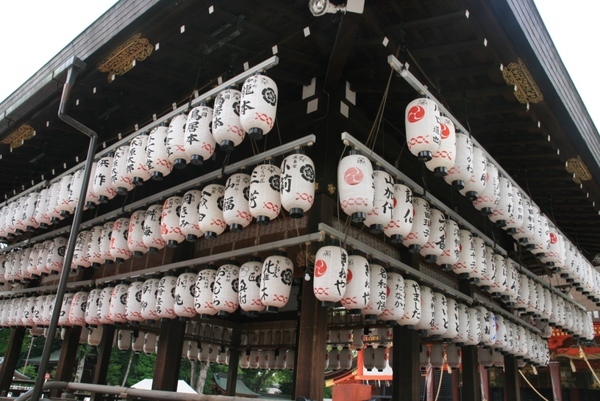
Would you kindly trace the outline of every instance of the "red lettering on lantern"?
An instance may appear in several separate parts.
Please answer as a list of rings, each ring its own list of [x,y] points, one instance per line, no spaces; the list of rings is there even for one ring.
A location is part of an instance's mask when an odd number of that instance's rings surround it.
[[[551,232],[550,235],[550,243],[552,244],[556,244],[558,240],[558,239],[557,235],[553,232]]]
[[[441,129],[441,137],[442,139],[446,139],[448,138],[450,134],[450,130],[448,126],[445,124],[441,123],[440,125]]]
[[[348,270],[347,273],[347,284],[351,282],[353,275],[351,270]]]
[[[355,167],[351,167],[346,170],[346,171],[344,175],[344,179],[347,184],[350,185],[356,185],[363,181],[364,177],[364,173],[359,168]]]

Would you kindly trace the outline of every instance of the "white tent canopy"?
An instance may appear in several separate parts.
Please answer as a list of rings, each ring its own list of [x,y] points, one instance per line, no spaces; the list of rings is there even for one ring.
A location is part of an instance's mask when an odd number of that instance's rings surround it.
[[[180,393],[197,394],[197,393],[188,383],[183,380],[178,380],[177,388],[176,392]],[[144,379],[130,387],[134,388],[139,389],[144,389],[151,390],[153,381],[152,379]]]

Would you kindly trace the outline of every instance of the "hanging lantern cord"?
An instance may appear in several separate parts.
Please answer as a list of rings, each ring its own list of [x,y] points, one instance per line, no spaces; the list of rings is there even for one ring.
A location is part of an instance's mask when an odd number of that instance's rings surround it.
[[[550,401],[545,397],[536,389],[526,377],[523,373],[519,368],[519,372],[522,377],[535,393],[541,398],[546,401]]]
[[[425,169],[425,165],[424,163],[420,163],[421,172],[423,187],[423,197],[426,197],[428,190],[427,182],[426,177]]]
[[[441,387],[444,374],[444,372],[442,368],[440,371],[440,376],[438,386],[436,393],[436,395],[434,399],[434,401],[438,401],[439,396],[441,391]]]
[[[189,98],[188,107],[188,109],[191,109],[194,96],[195,92],[196,92],[202,70],[202,68],[203,60],[201,60],[199,64],[197,73],[193,88]]]
[[[586,363],[595,380],[598,384],[600,384],[600,380],[596,374],[594,370],[590,364],[582,347],[579,344],[580,354],[580,355]]]
[[[225,168],[228,164],[230,159],[230,156],[231,152],[226,152],[226,153],[221,169],[221,175],[224,176],[225,176]]]

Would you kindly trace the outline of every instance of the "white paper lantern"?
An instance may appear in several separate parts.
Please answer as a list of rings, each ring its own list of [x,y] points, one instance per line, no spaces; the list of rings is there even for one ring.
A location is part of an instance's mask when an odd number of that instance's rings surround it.
[[[199,206],[199,229],[204,232],[205,238],[212,239],[224,232],[226,225],[223,216],[223,208],[225,188],[223,185],[215,184],[208,184],[202,191],[202,197]]]
[[[501,297],[507,290],[507,275],[508,273],[506,265],[506,259],[503,255],[499,254],[494,254],[495,275],[492,276],[493,284],[490,291],[493,297]]]
[[[174,168],[180,169],[185,168],[186,164],[190,161],[189,157],[185,151],[185,142],[186,138],[185,133],[185,126],[188,119],[184,112],[174,117],[170,122],[167,133],[166,151],[168,160],[172,163]]]
[[[186,272],[178,275],[175,291],[175,303],[174,308],[175,314],[181,318],[192,318],[196,315],[196,311],[194,305],[195,284],[197,279],[197,274],[192,272]]]
[[[414,327],[415,329],[420,330],[426,331],[431,329],[431,325],[434,318],[434,310],[435,306],[433,294],[433,291],[430,287],[421,285],[420,288],[421,316],[419,321]]]
[[[249,193],[249,210],[252,216],[256,218],[257,223],[262,224],[267,224],[278,216],[281,209],[281,197],[280,193],[281,175],[281,171],[280,167],[268,163],[255,166],[252,172]]]
[[[185,153],[191,164],[200,165],[206,160],[210,159],[214,152],[216,147],[216,143],[212,133],[212,129],[213,109],[203,104],[201,104],[190,111],[187,118],[184,135],[185,140],[183,145]]]
[[[457,321],[458,331],[455,337],[451,339],[451,341],[460,344],[465,344],[470,334],[470,329],[468,308],[465,304],[458,302],[457,305],[457,314],[458,318]]]
[[[404,282],[404,291],[405,301],[404,312],[401,318],[397,322],[401,325],[407,326],[411,328],[418,324],[421,319],[421,292],[419,284],[415,280],[405,279]]]
[[[506,259],[506,270],[507,274],[506,285],[506,290],[504,294],[503,300],[508,306],[516,305],[518,295],[520,291],[520,278],[519,273],[520,267],[517,263],[510,259]]]
[[[237,173],[230,176],[227,181],[225,187],[223,205],[223,219],[232,232],[238,232],[251,223],[252,219],[250,212],[249,199],[250,195],[250,183],[251,179],[250,175],[243,173]]]
[[[118,323],[124,323],[128,321],[126,313],[127,301],[128,293],[129,289],[129,285],[124,283],[120,283],[115,286],[112,292],[110,300],[109,312],[109,316],[112,321]]]
[[[111,172],[114,160],[114,154],[110,152],[110,154],[99,159],[97,163],[93,183],[93,193],[97,196],[100,203],[105,203],[109,200],[115,197],[117,193],[115,189],[112,187],[110,178],[111,176]]]
[[[100,243],[100,249],[101,257],[104,261],[104,263],[111,264],[115,259],[110,252],[110,244],[112,236],[112,232],[114,225],[114,221],[109,221],[104,224],[101,234]]]
[[[85,326],[85,309],[87,301],[87,297],[88,293],[83,291],[75,293],[69,313],[69,317],[68,320],[70,325],[77,326]]]
[[[311,158],[304,154],[303,150],[301,149],[286,157],[281,164],[281,171],[280,192],[281,204],[284,209],[289,212],[290,216],[294,218],[300,218],[311,208],[314,202],[315,186],[315,169],[314,164]]]
[[[156,304],[156,309],[158,317],[164,319],[173,319],[177,317],[175,310],[175,293],[177,281],[177,277],[172,275],[165,275],[159,280]]]
[[[199,206],[202,196],[202,191],[198,190],[189,190],[183,195],[181,208],[178,225],[182,233],[187,241],[195,241],[204,234],[199,225]]]
[[[144,222],[144,227],[143,242],[148,248],[149,252],[154,253],[158,252],[158,250],[163,249],[167,242],[162,238],[161,231],[161,220],[163,205],[152,205],[146,210],[146,214]]]
[[[117,263],[122,263],[131,257],[133,253],[129,250],[128,243],[128,235],[130,220],[129,218],[119,218],[114,222],[110,242],[110,255],[114,258]]]
[[[525,312],[527,305],[529,301],[529,278],[523,273],[519,273],[519,284],[520,290],[517,297],[517,302],[516,309],[520,312]]]
[[[51,222],[50,217],[47,212],[47,204],[49,193],[49,188],[45,188],[40,190],[36,207],[36,211],[34,215],[35,220],[38,222],[40,228],[47,228]],[[11,207],[7,206],[5,208],[6,217],[9,217],[10,208]],[[7,220],[4,226],[5,226],[7,230],[9,225]],[[7,235],[11,234],[8,230]]]
[[[346,287],[344,295],[340,301],[343,307],[351,312],[349,313],[360,313],[362,309],[366,307],[369,301],[370,295],[369,291],[370,287],[370,265],[365,257],[358,255],[350,255],[348,258],[348,265],[346,277]]]
[[[130,149],[129,145],[123,145],[116,149],[112,166],[110,178],[110,182],[112,186],[119,195],[126,195],[128,191],[131,191],[135,186],[131,178],[126,175],[127,171],[127,163]]]
[[[133,212],[130,217],[129,222],[127,237],[127,247],[131,252],[134,257],[141,257],[148,252],[148,247],[144,243],[143,239],[144,235],[144,223],[146,216],[146,211],[142,210],[138,210]]]
[[[403,245],[407,247],[410,253],[419,253],[422,246],[424,246],[429,240],[430,233],[431,215],[430,206],[427,200],[419,196],[413,196],[413,220],[411,232],[403,238]]]
[[[496,273],[496,269],[494,255],[494,251],[492,247],[488,245],[485,245],[485,250],[483,254],[486,258],[481,262],[486,266],[482,270],[478,285],[482,290],[490,292],[494,283],[494,278]],[[480,264],[479,257],[476,263]],[[479,252],[477,256],[481,256]]]
[[[405,305],[404,282],[404,278],[399,273],[391,272],[387,272],[386,306],[384,310],[381,314],[379,318],[388,321],[396,321],[403,317]]]
[[[447,330],[448,324],[448,312],[447,299],[445,295],[439,292],[433,292],[433,303],[434,305],[432,319],[427,330],[429,336],[443,336]]]
[[[129,330],[122,330],[122,329],[118,331],[117,338],[118,349],[121,351],[126,351],[130,349],[131,348],[132,338],[132,332]]]
[[[94,288],[88,293],[86,305],[85,310],[85,321],[87,325],[94,327],[100,324],[99,315],[99,310],[100,300],[102,293],[102,289],[98,288]]]
[[[484,240],[475,235],[474,235],[472,240],[475,254],[475,262],[474,269],[470,276],[473,282],[485,290],[487,289],[481,287],[480,282],[483,277],[486,273],[487,267],[486,260],[487,254],[487,250],[486,245]]]
[[[130,144],[127,156],[126,169],[124,176],[136,186],[140,186],[152,176],[146,161],[147,146],[149,137],[148,132],[142,132],[133,138]]]
[[[444,248],[441,254],[437,258],[437,263],[443,271],[451,271],[453,266],[458,260],[460,256],[460,246],[461,242],[460,235],[460,230],[458,224],[454,221],[446,218],[444,230],[445,235],[444,244]]]
[[[343,298],[346,290],[348,265],[348,254],[342,247],[328,245],[320,248],[315,255],[313,291],[316,298],[323,302],[323,306],[332,307]]]
[[[22,321],[26,327],[31,327],[34,325],[34,320],[35,305],[36,297],[32,296],[27,298],[26,306],[24,306],[23,313]],[[73,301],[74,294],[69,294],[69,297],[65,293],[65,299],[70,298],[70,305],[68,306],[68,310],[64,319],[61,315],[62,321],[61,325],[68,326],[73,325],[69,321],[70,311]]]
[[[30,232],[39,227],[39,223],[36,218],[36,210],[38,206],[39,200],[39,192],[35,191],[31,191],[27,196],[26,201],[26,205],[24,211],[24,215],[26,222],[26,231]],[[0,219],[1,222],[1,216]]]
[[[87,243],[86,255],[92,267],[96,268],[103,264],[105,260],[103,257],[101,250],[101,245],[104,226],[102,225],[93,226],[90,230],[90,237]]]
[[[517,186],[512,186],[512,195],[514,208],[513,212],[506,221],[506,225],[502,228],[512,235],[517,233],[519,228],[523,225],[524,221],[524,209],[523,196],[521,192]]]
[[[156,352],[156,348],[158,344],[158,338],[157,334],[153,333],[145,333],[144,337],[143,352],[146,354],[155,354]]]
[[[457,130],[456,135],[456,157],[454,165],[444,177],[446,183],[451,184],[453,188],[460,191],[464,189],[466,183],[470,181],[473,176],[474,169],[473,162],[473,144],[469,136]]]
[[[368,347],[363,350],[363,357],[364,369],[368,371],[372,371],[375,367],[375,349],[371,347]]]
[[[265,305],[261,301],[260,290],[261,278],[261,274],[263,263],[256,259],[252,259],[241,265],[239,273],[239,305],[242,310],[246,311],[249,316],[254,316],[264,309]]]
[[[88,243],[91,237],[91,233],[89,230],[85,230],[78,233],[71,266],[72,269],[78,269],[90,267],[91,263],[87,256],[87,251]]]
[[[103,333],[103,328],[101,325],[100,327],[92,328],[89,330],[87,340],[87,344],[91,346],[95,347],[99,345],[101,341]]]
[[[270,131],[273,127],[276,116],[278,93],[277,85],[272,79],[265,75],[259,73],[246,79],[241,90],[240,122],[242,127],[248,134],[251,140],[259,140]]]
[[[74,293],[64,293],[63,299],[60,310],[58,322],[58,326],[62,327],[67,326],[72,326],[69,322],[69,314],[72,304]],[[31,311],[32,304],[27,304],[30,298],[26,298],[22,308],[22,314],[23,318],[22,321],[22,325],[27,325],[27,319],[29,314]]]
[[[68,242],[66,238],[60,236],[54,238],[48,254],[46,264],[49,268],[51,272],[58,272],[62,271],[65,253],[66,253],[67,242]]]
[[[360,311],[367,321],[372,321],[376,319],[378,315],[382,314],[385,309],[387,294],[387,274],[383,266],[375,262],[371,262],[370,265],[369,290],[369,303]]]
[[[349,154],[342,159],[338,165],[337,176],[338,188],[340,204],[344,213],[351,216],[354,223],[360,223],[364,221],[367,214],[373,210],[375,193],[374,189],[373,172],[373,168],[370,160],[355,150],[351,150]]]
[[[129,287],[127,296],[126,315],[128,321],[137,322],[141,322],[145,320],[141,313],[142,309],[142,299],[144,283],[145,282],[136,280],[131,283]]]
[[[379,234],[383,232],[384,228],[388,226],[392,220],[393,216],[394,202],[394,181],[391,175],[381,169],[376,169],[373,173],[374,193],[374,202],[373,209],[367,213],[364,223],[368,228],[369,226],[371,234]]]
[[[291,291],[293,280],[293,275],[294,267],[292,262],[283,251],[278,251],[273,255],[268,257],[264,260],[261,275],[261,283],[260,287],[261,301],[266,307],[266,311],[271,312],[276,312],[287,304]]]
[[[173,166],[172,162],[169,160],[167,150],[167,140],[168,128],[164,125],[153,128],[149,135],[146,148],[146,168],[151,175],[151,179],[159,181],[171,173]]]
[[[158,287],[160,280],[157,278],[151,278],[144,281],[142,289],[141,308],[141,313],[142,317],[146,320],[157,320],[159,319],[157,310],[156,306],[156,302],[158,294]]]
[[[240,108],[241,92],[235,89],[229,88],[220,92],[215,99],[214,104],[212,127],[212,132],[216,143],[226,152],[231,152],[233,148],[241,143],[245,137],[246,133],[240,122]]]
[[[73,212],[73,209],[69,203],[69,197],[70,189],[73,179],[73,174],[67,174],[61,178],[59,185],[59,189],[58,196],[56,204],[56,210],[60,213],[60,217],[62,218],[66,217]],[[26,230],[26,219],[23,219],[23,212],[26,205],[26,197],[21,202],[22,207],[19,218],[17,221],[17,229],[24,231]]]
[[[444,344],[440,343],[433,343],[430,347],[430,363],[433,369],[442,369],[444,365],[444,357],[445,355]]]
[[[489,216],[490,220],[496,223],[497,226],[503,228],[505,227],[509,219],[513,218],[515,209],[513,195],[513,186],[510,180],[503,176],[499,176],[499,196],[497,205]]]
[[[338,371],[341,370],[340,353],[338,349],[339,348],[333,347],[329,352],[329,368],[334,371]]]
[[[492,214],[494,210],[498,207],[500,198],[500,187],[498,169],[492,162],[488,162],[487,169],[486,185],[483,191],[479,195],[477,199],[473,201],[473,206],[483,214],[483,215],[488,216]]]
[[[463,278],[470,278],[476,268],[476,257],[473,239],[473,234],[469,231],[465,229],[460,229],[460,254],[457,262],[452,267],[453,272]]]
[[[452,341],[458,334],[459,328],[458,303],[453,298],[447,297],[446,299],[448,315],[447,317],[448,321],[447,325],[446,332],[442,334],[442,338],[446,341]]]
[[[113,324],[112,320],[110,316],[110,309],[111,299],[114,287],[109,286],[103,288],[100,294],[97,313],[98,313],[98,320],[100,324]]]
[[[64,218],[61,214],[61,212],[58,208],[59,202],[60,200],[61,180],[60,180],[53,183],[50,187],[49,195],[47,198],[48,205],[47,208],[47,212],[51,220],[51,224],[55,224]],[[16,218],[20,204],[20,197],[16,202],[15,208],[13,212],[13,220],[12,220],[14,232],[18,235],[22,232],[18,229],[16,225]]]
[[[181,209],[183,201],[182,196],[171,196],[165,200],[162,210],[160,231],[161,229],[161,236],[166,243],[167,247],[174,248],[185,239],[185,237],[179,225]]]
[[[218,312],[218,316],[226,316],[236,311],[239,305],[239,267],[235,262],[230,262],[220,266],[217,271],[213,291],[213,306]]]
[[[392,218],[388,225],[384,229],[385,235],[389,237],[392,243],[401,243],[404,237],[411,232],[413,220],[413,197],[412,190],[407,186],[399,182],[394,185],[394,200]]]
[[[133,332],[132,337],[132,342],[131,346],[134,353],[138,354],[142,352],[145,339],[145,333],[143,332]]]
[[[352,352],[349,347],[345,347],[339,352],[340,368],[342,370],[348,370],[352,369],[352,365],[353,359]],[[385,353],[385,348],[381,348],[382,349]]]
[[[464,181],[464,188],[458,191],[470,201],[475,201],[480,193],[484,190],[487,182],[487,166],[488,160],[481,148],[473,145],[472,160],[472,170],[471,179]]]
[[[441,142],[440,129],[440,115],[437,103],[433,100],[425,98],[420,98],[414,100],[407,105],[405,112],[405,117],[406,139],[410,152],[420,160],[425,162],[431,160],[433,155],[440,147]]]
[[[446,230],[446,221],[445,216],[442,211],[433,206],[429,209],[431,214],[430,221],[430,230],[427,243],[421,247],[420,254],[425,257],[426,263],[436,263],[439,256],[441,256],[445,249]]]
[[[440,137],[441,141],[440,146],[437,151],[434,152],[431,160],[426,162],[426,167],[433,172],[436,177],[444,177],[450,169],[454,166],[456,158],[456,136],[454,123],[447,116],[441,116],[440,121]]]
[[[194,304],[196,311],[200,316],[202,318],[214,315],[218,312],[214,307],[213,302],[214,295],[213,290],[217,271],[214,266],[209,266],[198,273],[195,285],[195,291]]]
[[[480,365],[487,368],[493,366],[493,350],[491,349],[486,348],[482,347],[477,347],[477,356],[479,365]]]

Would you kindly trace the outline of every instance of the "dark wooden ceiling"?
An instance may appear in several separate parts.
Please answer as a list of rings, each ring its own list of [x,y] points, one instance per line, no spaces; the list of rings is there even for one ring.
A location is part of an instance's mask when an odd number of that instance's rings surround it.
[[[391,53],[410,65],[410,71],[420,79],[534,200],[570,239],[591,259],[600,251],[599,186],[594,179],[579,185],[565,169],[565,160],[579,155],[576,134],[571,130],[572,122],[537,60],[523,50],[528,48],[519,34],[505,30],[514,22],[511,15],[500,17],[487,0],[368,0],[363,14],[330,14],[320,17],[311,16],[305,0],[269,1],[265,0],[247,1],[223,0],[215,3],[201,0],[161,1],[86,59],[87,67],[78,79],[69,107],[69,114],[98,132],[103,143],[110,144],[152,120],[153,114],[160,115],[188,101],[194,89],[202,93],[218,84],[217,77],[226,79],[243,71],[243,63],[254,65],[272,56],[274,45],[281,62],[268,73],[279,85],[280,98],[276,135],[286,141],[305,135],[323,124],[323,117],[338,114],[339,96],[347,81],[356,95],[356,105],[351,107],[352,134],[360,139],[366,137],[375,120],[389,81],[389,90],[375,149],[391,161],[399,160],[401,168],[420,178],[420,172],[413,157],[404,151],[404,107],[417,93],[401,78],[392,73],[386,59]],[[40,106],[33,107],[12,126],[27,122],[36,129],[36,136],[14,150],[0,144],[0,193],[10,197],[44,178],[49,179],[84,159],[88,138],[68,127],[56,117],[61,86],[57,81],[55,91]],[[157,48],[146,60],[138,62],[130,71],[111,82],[97,68],[98,62],[135,33],[139,33]],[[521,59],[528,68],[545,99],[539,103],[521,104],[514,94],[514,86],[506,83],[501,68]],[[327,110],[317,118],[306,118],[306,101],[302,99],[302,88],[317,79],[317,94],[329,102]],[[451,188],[437,185],[444,198],[454,200],[447,192]],[[188,168],[180,176],[197,175],[200,171]],[[329,132],[337,137],[342,130],[330,125]],[[251,151],[247,144],[239,152]]]

